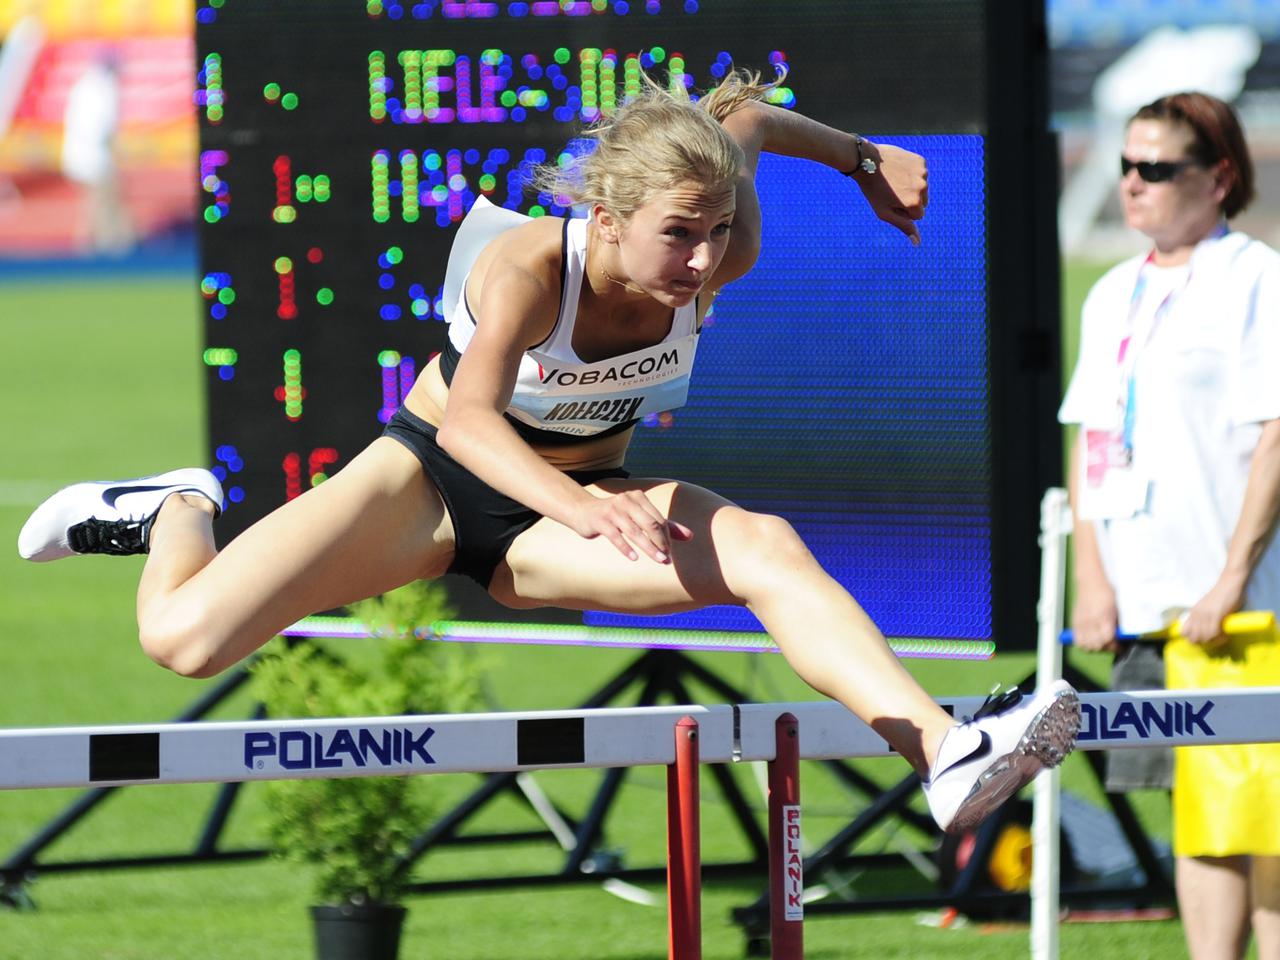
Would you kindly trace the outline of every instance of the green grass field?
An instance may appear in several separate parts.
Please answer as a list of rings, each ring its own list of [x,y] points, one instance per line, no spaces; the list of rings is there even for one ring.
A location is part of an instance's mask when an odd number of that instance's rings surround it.
[[[0,538],[11,545],[0,553],[0,727],[167,720],[210,683],[178,679],[150,663],[137,648],[131,605],[140,561],[85,558],[52,565],[24,564],[11,546],[26,515],[44,494],[69,481],[96,476],[124,476],[202,461],[204,454],[197,296],[189,278],[64,280],[0,285],[0,390],[5,456],[0,461]],[[0,911],[0,960],[173,960],[177,958],[261,960],[310,956],[308,877],[295,867],[262,861],[244,864],[41,876],[31,887],[36,912]],[[402,956],[459,960],[606,958],[633,960],[666,956],[665,910],[622,902],[594,885],[412,898]],[[1016,958],[1028,953],[1025,927],[936,930],[920,924],[913,912],[813,919],[806,927],[809,958]],[[161,786],[122,790],[48,854],[53,859],[177,851],[192,844],[214,787]],[[507,709],[566,707],[583,697],[630,659],[630,652],[495,646],[483,652],[497,701]],[[663,770],[633,770],[610,825],[608,842],[634,865],[659,863],[663,848]],[[1062,932],[1062,956],[1165,957],[1184,954],[1177,923],[1066,924]],[[558,860],[550,847],[524,845],[435,853],[418,866],[423,879],[552,868]],[[1018,681],[1033,667],[1029,655],[1003,655],[985,664],[915,662],[913,670],[938,695],[983,692],[997,681]],[[728,912],[755,899],[763,878],[707,884],[704,900],[704,953],[715,960],[742,957],[743,941]],[[706,664],[759,699],[811,698],[777,656],[705,655]],[[0,859],[74,797],[71,790],[0,794]],[[816,846],[849,820],[859,804],[815,767],[805,777],[807,844]],[[703,846],[708,861],[743,852],[713,785],[704,779]],[[262,788],[247,787],[230,823],[230,845],[261,844]],[[545,789],[580,814],[600,777],[596,771],[541,775]],[[475,783],[474,777],[421,778],[442,805]],[[532,822],[514,803],[491,808],[485,822],[505,829]],[[902,879],[869,873],[848,878],[854,894],[873,895]],[[1068,270],[1068,316],[1072,316],[1096,269]],[[1168,835],[1167,803],[1154,796],[1142,808],[1156,832]],[[867,772],[888,784],[906,772],[900,761],[869,762]],[[892,850],[915,837],[882,830],[861,849]],[[1079,757],[1065,771],[1069,786],[1097,798]],[[250,705],[243,695],[218,716],[241,717]],[[761,807],[750,769],[735,771]]]

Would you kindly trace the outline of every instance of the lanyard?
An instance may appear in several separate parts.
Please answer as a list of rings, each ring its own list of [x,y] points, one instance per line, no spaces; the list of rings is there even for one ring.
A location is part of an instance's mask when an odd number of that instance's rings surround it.
[[[1119,344],[1116,361],[1119,368],[1120,382],[1117,398],[1125,450],[1132,455],[1134,427],[1136,416],[1136,386],[1135,375],[1138,358],[1141,351],[1151,340],[1157,329],[1168,315],[1173,305],[1189,285],[1192,275],[1195,256],[1191,257],[1183,282],[1171,288],[1157,306],[1142,337],[1136,336],[1138,313],[1144,299],[1149,278],[1147,270],[1155,262],[1153,250],[1140,266],[1131,296],[1125,324]],[[1205,239],[1218,239],[1227,234],[1228,228],[1224,221]]]

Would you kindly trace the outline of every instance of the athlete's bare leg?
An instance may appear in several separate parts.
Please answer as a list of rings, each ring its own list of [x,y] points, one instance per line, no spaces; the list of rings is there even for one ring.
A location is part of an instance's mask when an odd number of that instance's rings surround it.
[[[837,700],[869,724],[925,776],[942,738],[955,722],[925,692],[899,662],[872,621],[848,593],[822,569],[789,524],[776,517],[751,513],[701,488],[672,481],[617,480],[600,483],[600,488],[614,493],[640,486],[662,513],[695,531],[691,542],[672,541],[672,563],[662,565],[644,557],[631,562],[603,539],[585,540],[561,524],[545,518],[516,539],[489,587],[498,600],[513,606],[549,605],[642,613],[678,612],[713,604],[744,604],[757,616],[799,676],[818,691]]]
[[[141,642],[147,653],[160,663],[186,676],[208,677],[243,659],[286,626],[307,615],[388,591],[412,580],[439,577],[452,559],[454,533],[442,500],[414,455],[393,439],[379,438],[332,478],[266,516],[217,554],[212,537],[210,504],[198,497],[170,496],[152,526],[149,555],[139,587],[137,607]]]

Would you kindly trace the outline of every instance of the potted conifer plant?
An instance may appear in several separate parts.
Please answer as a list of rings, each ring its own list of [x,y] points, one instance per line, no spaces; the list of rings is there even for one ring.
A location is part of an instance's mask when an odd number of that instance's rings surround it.
[[[432,813],[432,778],[407,776],[274,781],[268,785],[268,836],[277,857],[312,867],[317,905],[312,907],[318,960],[395,960],[406,908],[400,903],[406,878],[399,866],[413,838],[423,829]],[[274,641],[253,666],[255,691],[271,717],[361,717],[464,712],[477,706],[480,690],[478,669],[454,647],[414,637],[412,627],[451,617],[443,587],[418,581],[385,596],[357,604],[350,609],[378,639],[367,641],[342,641],[327,645]]]

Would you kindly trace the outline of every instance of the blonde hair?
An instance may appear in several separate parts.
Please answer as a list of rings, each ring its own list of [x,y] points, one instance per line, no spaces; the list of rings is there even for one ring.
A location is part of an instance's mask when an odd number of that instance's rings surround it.
[[[535,170],[533,184],[571,205],[602,205],[624,224],[655,194],[688,180],[711,186],[732,183],[745,161],[743,151],[721,126],[722,121],[750,100],[763,100],[783,78],[763,84],[758,73],[732,71],[721,84],[695,102],[681,83],[674,84],[676,93],[664,88],[644,73],[644,92],[620,107],[614,115],[596,122],[582,134],[595,141],[595,148],[564,166],[549,164]]]

